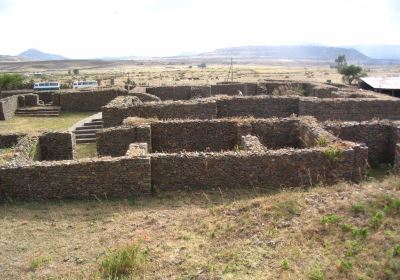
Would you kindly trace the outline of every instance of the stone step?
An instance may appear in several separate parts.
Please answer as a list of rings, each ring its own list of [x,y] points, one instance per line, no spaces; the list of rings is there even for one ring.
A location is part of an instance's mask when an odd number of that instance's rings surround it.
[[[84,123],[84,126],[103,126],[103,123]]]
[[[45,113],[47,114],[43,113],[30,114],[24,113],[25,114],[16,113],[16,115],[30,117],[59,117],[59,114],[53,113],[55,114]]]
[[[103,119],[101,118],[95,118],[97,119],[92,119],[92,121],[99,121],[103,122]]]
[[[98,130],[103,128],[103,126],[101,125],[94,125],[90,126],[86,126],[76,127],[76,130],[83,130],[96,129]]]
[[[98,133],[96,132],[100,130],[97,129],[82,129],[78,130],[75,130],[74,132],[76,135],[81,134],[94,134]]]
[[[91,121],[93,122],[86,123],[83,125],[103,125],[103,121]]]
[[[96,139],[94,138],[83,138],[81,139],[76,139],[76,143],[78,144],[91,143],[95,143],[96,141]]]
[[[35,109],[31,108],[33,109],[25,108],[20,108],[16,110],[19,112],[60,112],[60,109],[48,108],[37,108]]]
[[[75,137],[77,139],[84,139],[88,138],[93,139],[91,138],[96,139],[96,134],[76,134]]]

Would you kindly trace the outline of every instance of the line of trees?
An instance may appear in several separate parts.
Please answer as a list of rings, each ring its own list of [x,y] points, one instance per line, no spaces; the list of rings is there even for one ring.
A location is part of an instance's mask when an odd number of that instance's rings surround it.
[[[2,98],[3,97],[2,92],[3,90],[18,89],[19,89],[23,87],[23,82],[24,80],[22,76],[18,74],[0,74],[0,98]]]

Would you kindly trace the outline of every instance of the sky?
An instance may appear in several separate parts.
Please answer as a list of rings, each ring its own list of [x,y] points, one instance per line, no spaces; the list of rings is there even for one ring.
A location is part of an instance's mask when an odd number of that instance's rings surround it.
[[[0,26],[1,30],[0,55],[16,55],[29,48],[35,48],[45,52],[60,54],[69,58],[121,57],[126,56],[172,56],[187,52],[203,52],[226,47],[257,45],[279,45],[315,43],[334,46],[365,44],[400,44],[400,0],[208,0],[0,0]]]

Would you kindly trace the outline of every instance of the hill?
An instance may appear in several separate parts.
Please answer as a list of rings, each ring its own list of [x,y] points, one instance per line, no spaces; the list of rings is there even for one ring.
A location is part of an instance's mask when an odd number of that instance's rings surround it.
[[[26,59],[16,56],[4,55],[0,55],[0,62],[18,62],[23,61]]]
[[[350,48],[303,45],[297,46],[247,46],[216,49],[215,51],[201,54],[204,57],[227,57],[250,58],[278,59],[305,60],[326,60],[333,61],[339,55],[344,54],[349,61],[368,61],[370,58],[357,50]]]
[[[398,45],[356,45],[351,47],[361,52],[374,59],[393,59],[397,60],[400,59],[400,46]]]
[[[60,55],[53,54],[47,53],[42,52],[36,49],[33,49],[31,48],[19,54],[18,56],[29,60],[45,61],[52,60],[63,60],[68,59]]]

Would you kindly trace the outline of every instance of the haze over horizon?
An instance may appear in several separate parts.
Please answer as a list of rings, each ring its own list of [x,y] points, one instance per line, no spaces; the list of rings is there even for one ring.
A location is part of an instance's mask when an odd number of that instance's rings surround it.
[[[0,54],[16,55],[32,47],[48,53],[59,54],[73,59],[85,58],[135,56],[173,56],[185,52],[203,52],[226,47],[258,45],[285,45],[302,44],[309,42],[332,46],[343,46],[365,44],[400,44],[400,2],[395,0],[329,0],[325,1],[311,0],[298,1],[294,0],[267,1],[253,0],[246,1],[226,0],[215,1],[179,0],[166,1],[158,0],[113,1],[41,0],[33,1],[25,0],[0,0],[0,26],[10,26],[2,29],[3,37],[0,47]]]

